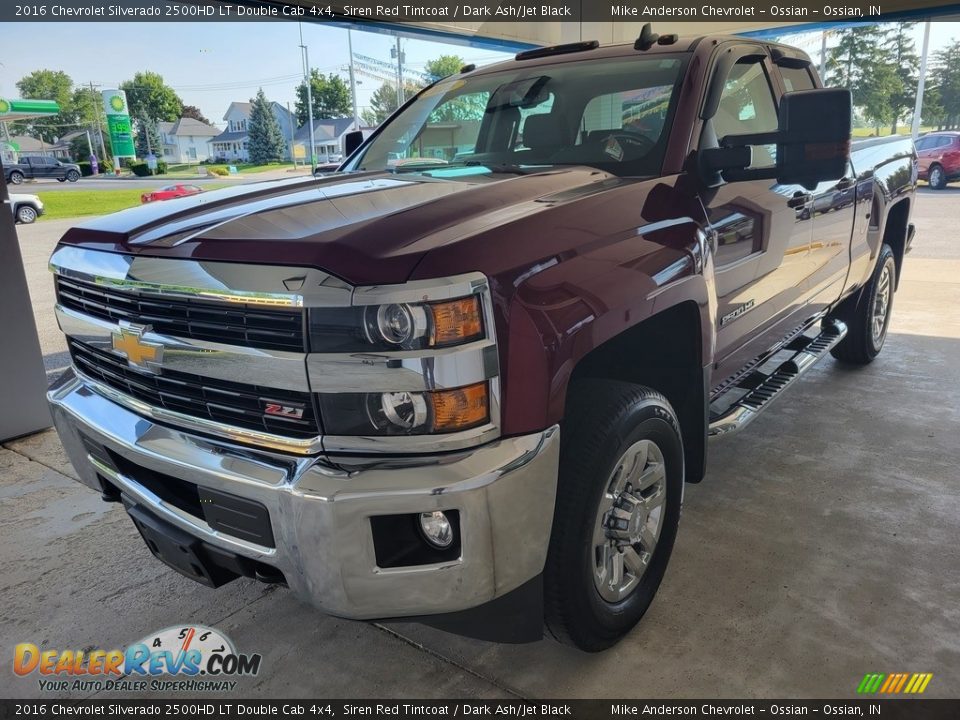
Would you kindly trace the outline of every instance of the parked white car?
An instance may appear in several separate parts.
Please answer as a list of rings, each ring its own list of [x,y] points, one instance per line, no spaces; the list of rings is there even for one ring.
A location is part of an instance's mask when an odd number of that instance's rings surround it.
[[[44,207],[43,203],[37,195],[29,194],[10,194],[9,199],[10,205],[16,222],[24,224],[30,224],[36,221],[36,219],[44,213]]]

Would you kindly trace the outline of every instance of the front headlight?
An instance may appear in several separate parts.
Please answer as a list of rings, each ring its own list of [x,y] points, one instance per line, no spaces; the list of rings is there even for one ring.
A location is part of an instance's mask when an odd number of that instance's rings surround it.
[[[422,435],[448,433],[471,429],[488,423],[490,419],[489,387],[487,381],[465,387],[427,392],[327,393],[317,395],[325,432],[331,435],[389,436],[404,435]]]
[[[420,303],[395,303],[337,308],[314,308],[309,311],[310,352],[363,352],[441,348],[467,343],[484,337],[483,315],[479,295],[473,295],[449,301]]]

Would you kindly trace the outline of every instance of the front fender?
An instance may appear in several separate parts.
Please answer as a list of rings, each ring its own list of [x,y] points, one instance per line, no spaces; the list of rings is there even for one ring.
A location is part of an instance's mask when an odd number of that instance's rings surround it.
[[[594,349],[660,313],[684,303],[693,303],[699,311],[700,368],[710,365],[713,353],[716,309],[711,255],[704,232],[691,217],[683,217],[651,223],[628,233],[593,244],[572,257],[539,266],[534,273],[523,279],[509,298],[501,297],[501,307],[506,307],[506,337],[501,339],[504,434],[519,434],[556,424],[562,419],[568,384],[578,362]]]

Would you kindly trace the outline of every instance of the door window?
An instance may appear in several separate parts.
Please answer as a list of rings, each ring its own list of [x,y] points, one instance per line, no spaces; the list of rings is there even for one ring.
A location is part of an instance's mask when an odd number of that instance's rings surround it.
[[[713,119],[714,129],[718,140],[730,135],[736,135],[772,132],[778,128],[777,106],[763,63],[737,63],[731,71],[722,92],[717,112]],[[750,168],[765,168],[776,164],[776,145],[753,146],[753,161]]]
[[[814,85],[813,80],[807,67],[794,68],[782,67],[780,71],[786,91],[789,92],[814,89]]]

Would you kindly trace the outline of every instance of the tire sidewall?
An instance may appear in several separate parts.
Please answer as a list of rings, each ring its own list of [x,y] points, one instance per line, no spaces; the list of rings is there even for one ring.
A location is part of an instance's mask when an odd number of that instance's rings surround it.
[[[931,168],[929,176],[930,177],[929,186],[933,189],[939,190],[946,186],[944,170],[938,165],[936,165]],[[934,182],[935,176],[939,179],[935,182]]]
[[[596,456],[597,473],[590,479],[589,501],[583,512],[583,521],[576,536],[575,565],[580,571],[571,574],[570,599],[581,622],[591,628],[591,635],[608,638],[611,644],[636,623],[649,607],[663,578],[676,537],[682,501],[684,467],[682,443],[676,419],[670,409],[654,399],[648,399],[630,407],[617,421],[620,431],[609,436]],[[642,439],[649,439],[656,443],[663,455],[666,468],[666,500],[659,539],[649,566],[634,591],[626,599],[613,603],[605,601],[595,587],[593,576],[593,531],[599,504],[607,482],[614,469],[614,465],[631,445]]]
[[[895,294],[894,289],[896,285],[896,266],[892,252],[888,246],[884,245],[871,285],[868,302],[863,320],[866,324],[866,336],[867,346],[870,353],[874,357],[880,353],[885,342],[891,319]],[[885,266],[890,266],[890,295],[887,308],[883,333],[878,345],[874,339],[872,329],[873,311],[879,286],[880,277]]]

